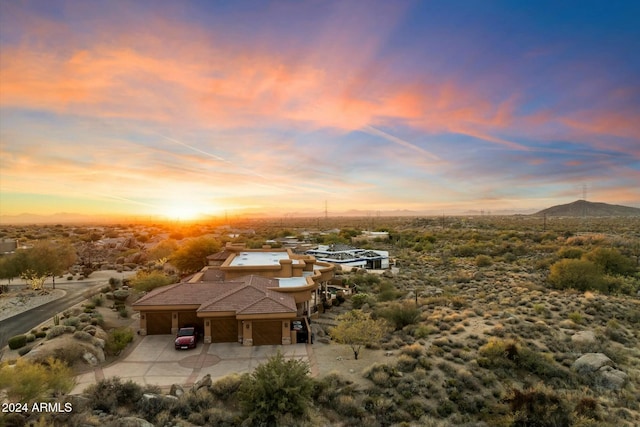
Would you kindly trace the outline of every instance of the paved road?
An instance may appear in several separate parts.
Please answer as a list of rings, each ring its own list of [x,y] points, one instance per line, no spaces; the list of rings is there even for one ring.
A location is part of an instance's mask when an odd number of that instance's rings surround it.
[[[81,302],[95,294],[105,284],[87,284],[75,283],[73,284],[56,285],[56,289],[64,289],[67,294],[61,298],[23,312],[4,320],[0,321],[0,348],[4,347],[9,339],[13,336],[28,332],[40,324],[52,318],[56,313],[60,313],[72,306]]]
[[[74,305],[79,303],[93,295],[102,287],[108,283],[108,279],[104,281],[79,282],[69,283],[56,283],[56,289],[62,289],[66,291],[66,295],[58,299],[0,321],[0,349],[7,345],[8,339],[13,336],[27,332],[44,322],[52,318],[56,313],[60,313]]]

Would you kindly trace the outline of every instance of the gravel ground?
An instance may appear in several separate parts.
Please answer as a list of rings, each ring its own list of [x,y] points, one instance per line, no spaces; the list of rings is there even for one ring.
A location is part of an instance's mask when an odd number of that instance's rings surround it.
[[[39,306],[62,297],[67,293],[61,289],[47,289],[40,291],[24,290],[13,292],[6,294],[0,294],[0,321],[8,318],[25,311]]]

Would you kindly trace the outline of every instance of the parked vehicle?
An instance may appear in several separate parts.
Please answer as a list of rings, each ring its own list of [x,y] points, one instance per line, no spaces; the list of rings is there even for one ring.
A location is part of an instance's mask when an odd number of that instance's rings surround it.
[[[196,348],[197,344],[197,331],[195,327],[185,327],[179,329],[175,341],[175,349],[185,349]]]

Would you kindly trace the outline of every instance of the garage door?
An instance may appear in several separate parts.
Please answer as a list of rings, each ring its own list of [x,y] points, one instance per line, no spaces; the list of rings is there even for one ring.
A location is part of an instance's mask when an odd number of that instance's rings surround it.
[[[282,345],[282,324],[280,320],[275,321],[252,321],[253,327],[253,345]]]
[[[212,327],[212,343],[231,342],[238,342],[238,324],[236,318],[213,318],[211,323]]]
[[[147,335],[167,334],[171,334],[172,321],[170,312],[156,312],[150,313],[146,313],[147,325]]]
[[[200,332],[204,332],[204,319],[197,317],[196,311],[191,311],[187,312],[178,312],[179,327],[192,326],[198,326]]]

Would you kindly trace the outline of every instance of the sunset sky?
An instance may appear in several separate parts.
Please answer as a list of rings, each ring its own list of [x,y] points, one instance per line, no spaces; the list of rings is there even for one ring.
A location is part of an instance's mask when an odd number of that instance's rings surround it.
[[[317,215],[346,211],[386,212],[398,209],[437,212],[536,210],[581,199],[585,188],[588,200],[640,207],[640,1],[273,1],[0,1],[0,215],[74,213],[97,215],[152,215],[187,218],[195,214],[220,215],[228,214]]]

